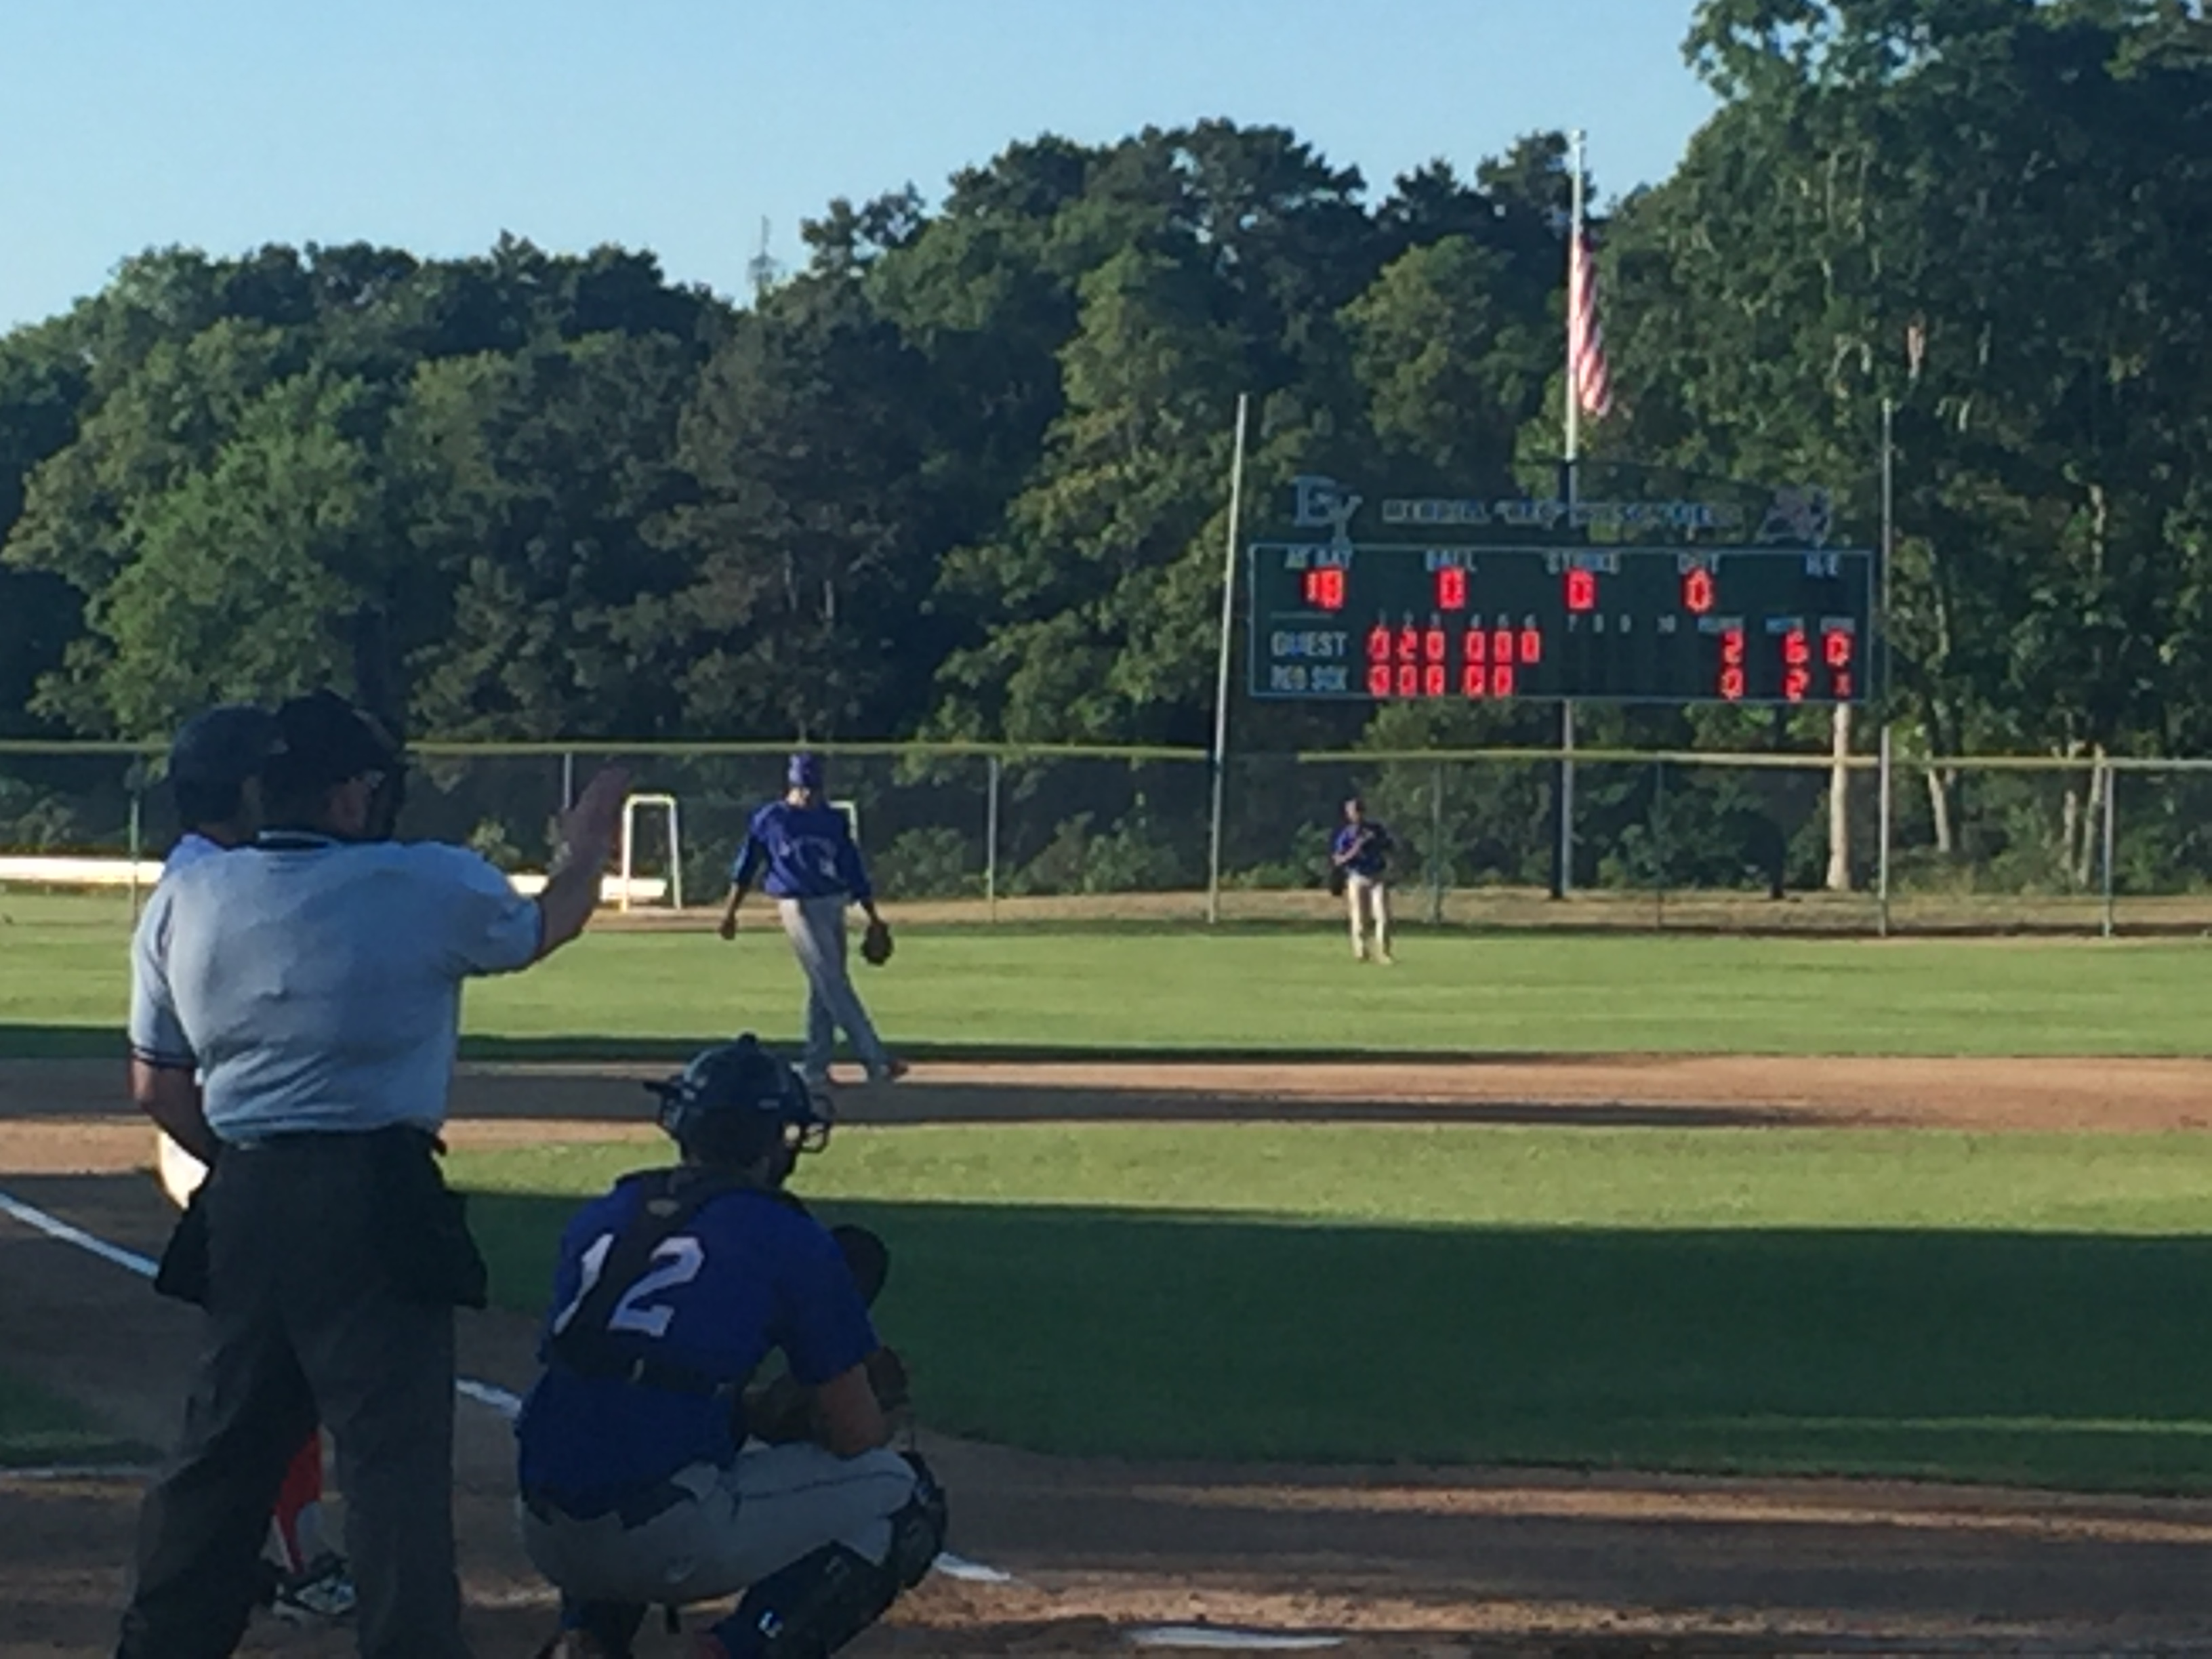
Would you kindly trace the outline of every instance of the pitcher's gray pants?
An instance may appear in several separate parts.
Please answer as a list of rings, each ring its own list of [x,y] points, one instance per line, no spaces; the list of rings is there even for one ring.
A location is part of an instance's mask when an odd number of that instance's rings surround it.
[[[625,1528],[617,1514],[579,1521],[548,1506],[523,1508],[522,1537],[528,1558],[549,1580],[576,1601],[678,1605],[729,1597],[828,1543],[842,1543],[878,1565],[890,1550],[890,1517],[912,1498],[916,1480],[912,1468],[895,1452],[880,1449],[846,1460],[813,1444],[798,1443],[747,1450],[727,1469],[701,1462],[678,1473],[672,1483],[694,1495],[634,1528]]]
[[[808,983],[805,1045],[800,1071],[811,1085],[827,1081],[835,1051],[836,1032],[842,1027],[872,1078],[881,1075],[890,1059],[850,980],[845,915],[850,900],[842,895],[778,900],[779,910],[789,942]]]

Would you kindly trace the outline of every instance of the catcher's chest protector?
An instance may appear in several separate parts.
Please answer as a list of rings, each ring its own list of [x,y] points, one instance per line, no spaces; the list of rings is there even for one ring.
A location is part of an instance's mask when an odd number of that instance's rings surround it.
[[[682,1363],[638,1352],[612,1335],[608,1322],[623,1298],[651,1267],[654,1253],[671,1237],[684,1231],[707,1204],[729,1193],[757,1190],[744,1182],[713,1170],[679,1167],[646,1178],[647,1190],[635,1216],[611,1246],[591,1286],[561,1318],[546,1344],[552,1361],[586,1376],[619,1378],[678,1392],[711,1395],[724,1391],[727,1385]]]

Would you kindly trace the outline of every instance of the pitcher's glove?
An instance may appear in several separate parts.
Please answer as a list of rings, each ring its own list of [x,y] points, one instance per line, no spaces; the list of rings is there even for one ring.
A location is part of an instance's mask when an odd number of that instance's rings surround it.
[[[742,1401],[742,1431],[773,1445],[801,1443],[816,1438],[811,1391],[786,1372],[746,1392]],[[880,1410],[889,1418],[911,1407],[910,1382],[905,1364],[892,1348],[879,1347],[863,1364]]]
[[[860,948],[861,956],[870,965],[881,966],[891,958],[895,947],[890,928],[879,917],[870,921],[865,931]]]

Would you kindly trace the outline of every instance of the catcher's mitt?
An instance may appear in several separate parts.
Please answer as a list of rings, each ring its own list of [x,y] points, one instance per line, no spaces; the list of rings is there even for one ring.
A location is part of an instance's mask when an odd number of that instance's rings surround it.
[[[878,918],[869,922],[865,932],[860,948],[861,956],[870,965],[881,966],[891,958],[895,948],[893,938],[889,926]]]

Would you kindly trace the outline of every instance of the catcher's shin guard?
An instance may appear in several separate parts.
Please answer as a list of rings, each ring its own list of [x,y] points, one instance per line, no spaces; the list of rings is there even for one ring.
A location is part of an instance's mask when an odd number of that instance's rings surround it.
[[[732,1659],[827,1659],[883,1616],[901,1590],[920,1583],[944,1544],[949,1516],[945,1494],[917,1454],[904,1454],[918,1476],[915,1496],[891,1517],[892,1541],[884,1563],[877,1565],[841,1543],[824,1546],[750,1586],[732,1617],[714,1627],[713,1633]]]

